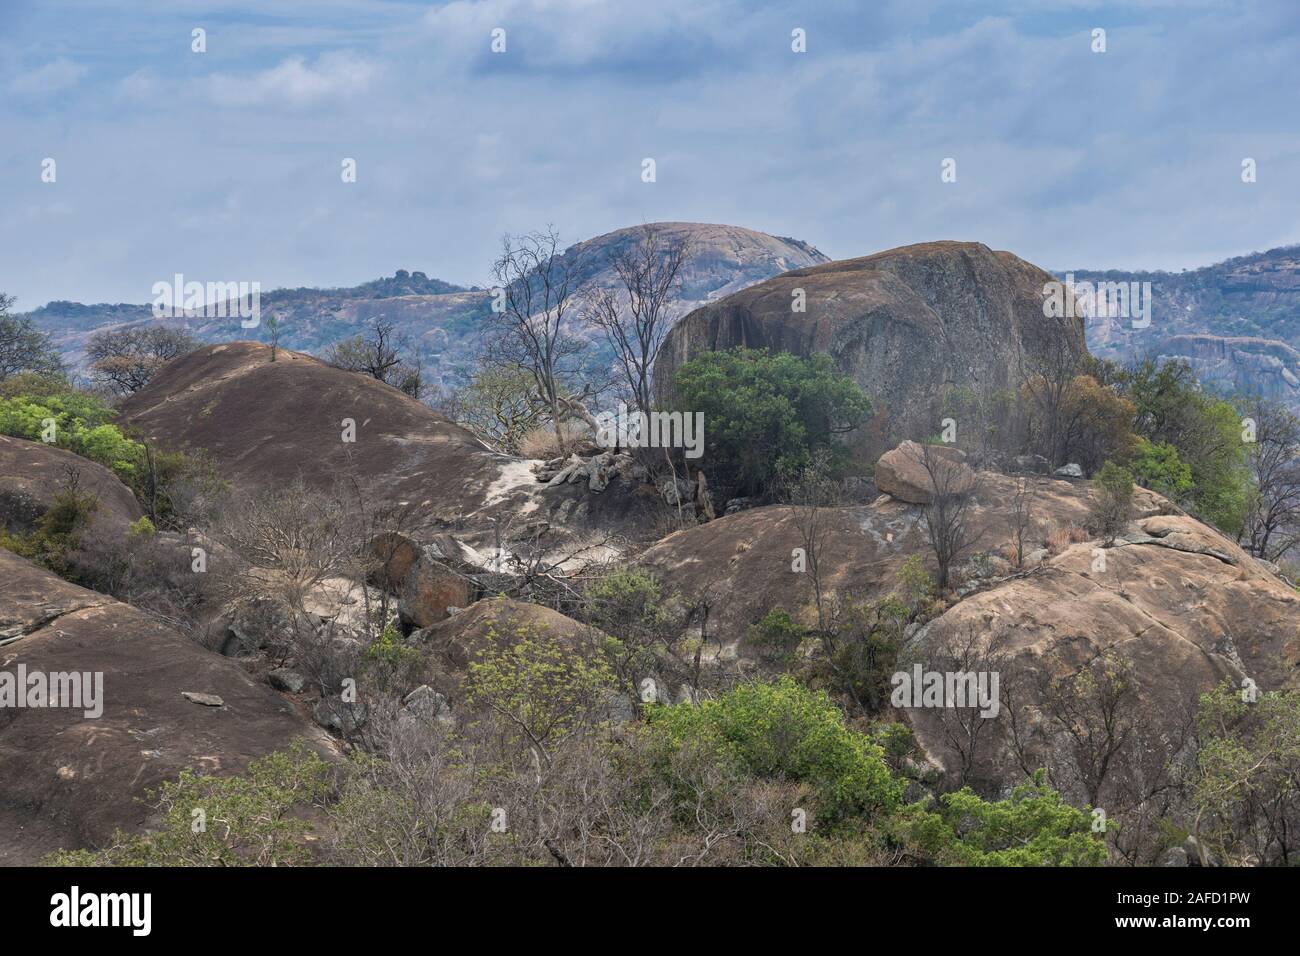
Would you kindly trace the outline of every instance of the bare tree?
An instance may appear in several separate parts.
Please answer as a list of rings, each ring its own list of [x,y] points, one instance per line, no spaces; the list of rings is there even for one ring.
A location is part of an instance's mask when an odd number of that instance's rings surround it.
[[[930,648],[929,668],[942,673],[969,675],[999,675],[999,707],[1001,703],[1001,680],[1010,663],[1006,632],[998,631],[988,636],[980,627],[970,624],[947,633]],[[964,706],[957,706],[957,701],[945,700],[945,706],[936,709],[935,714],[942,736],[957,758],[955,767],[949,767],[957,787],[988,782],[974,778],[982,760],[993,740],[997,716],[985,713],[975,700],[967,700]]]
[[[1017,568],[1024,568],[1025,543],[1032,521],[1033,504],[1036,488],[1029,478],[1020,478],[1017,483],[1017,487],[1011,503],[1012,528],[1015,545],[1015,563]]]
[[[1063,463],[1061,459],[1064,453],[1064,414],[1071,386],[1082,365],[1082,356],[1068,333],[1068,319],[1052,319],[1045,316],[1044,323],[1055,322],[1058,327],[1045,330],[1038,338],[1038,345],[1027,358],[1022,352],[1020,360],[1023,387],[1034,406],[1034,435],[1041,452],[1053,468]]]
[[[359,335],[334,345],[326,355],[326,361],[335,367],[369,376],[400,389],[415,398],[420,396],[421,372],[418,361],[412,354],[415,350],[406,337],[397,333],[395,325],[380,317],[375,319],[366,335]]]
[[[1119,756],[1134,735],[1138,688],[1130,665],[1111,651],[1100,652],[1078,669],[1061,677],[1055,677],[1045,671],[1041,674],[1038,697],[1050,720],[1068,741],[1069,762],[1061,766],[1049,761],[1049,771],[1058,790],[1077,784],[1089,806],[1098,806],[1110,773],[1119,764]]]
[[[656,225],[641,226],[635,242],[618,250],[612,257],[611,265],[618,279],[618,287],[601,289],[594,293],[587,312],[591,321],[603,330],[618,359],[626,385],[636,407],[648,413],[652,408],[651,379],[654,363],[671,322],[670,305],[682,279],[682,270],[690,255],[692,242],[685,236],[669,237]]]
[[[1300,419],[1278,403],[1256,398],[1246,404],[1245,414],[1255,422],[1255,441],[1248,446],[1249,461],[1256,486],[1249,501],[1245,522],[1237,540],[1254,554],[1270,561],[1278,560],[1300,541]]]
[[[542,426],[547,412],[536,396],[533,377],[527,370],[513,365],[484,363],[475,372],[467,385],[442,398],[441,407],[432,401],[428,403],[474,433],[481,440],[499,450],[512,455],[522,454],[521,444],[528,433]]]
[[[812,461],[795,475],[782,477],[784,498],[794,506],[794,516],[801,542],[818,618],[818,632],[826,632],[829,620],[829,610],[824,586],[822,560],[834,515],[833,509],[841,502],[839,484],[831,476],[831,455],[826,449],[819,449],[813,453]]]
[[[931,445],[918,445],[910,454],[927,476],[930,492],[930,501],[924,505],[924,518],[928,536],[938,564],[937,585],[941,591],[949,587],[951,567],[978,541],[980,535],[972,525],[971,518],[980,483],[978,474],[964,464],[954,450],[937,448]]]
[[[169,361],[194,350],[201,343],[185,329],[158,325],[143,325],[104,330],[93,335],[88,341],[86,348],[93,379],[119,394],[132,394],[145,387],[160,368]]]
[[[546,231],[503,237],[502,250],[492,269],[500,288],[500,310],[494,309],[496,335],[488,354],[496,362],[523,369],[531,376],[539,402],[546,407],[563,444],[562,423],[575,416],[596,430],[599,424],[584,403],[591,394],[591,385],[575,396],[568,384],[574,374],[576,362],[586,344],[571,328],[581,279],[579,254],[562,252],[558,233],[550,226]]]

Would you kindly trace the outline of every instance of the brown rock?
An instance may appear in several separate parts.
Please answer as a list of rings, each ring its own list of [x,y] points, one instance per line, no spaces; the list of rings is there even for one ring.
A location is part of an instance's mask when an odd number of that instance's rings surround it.
[[[1006,581],[956,604],[927,628],[912,655],[923,662],[949,637],[974,633],[985,643],[995,634],[1005,637],[1005,651],[1030,673],[1068,674],[1098,653],[1110,651],[1129,666],[1146,723],[1140,732],[1154,738],[1172,728],[1196,697],[1226,678],[1238,685],[1249,676],[1262,691],[1295,685],[1295,669],[1300,660],[1300,595],[1223,536],[1188,516],[1151,517],[1135,522],[1134,541],[1106,549],[1104,570],[1096,564],[1096,542],[1075,543],[1030,576]],[[1011,753],[1008,714],[999,714],[993,727],[992,740],[973,771],[977,777],[1011,782],[1019,775],[1019,765]],[[923,708],[907,711],[922,747],[951,767],[955,758],[934,711]],[[1041,708],[1033,678],[1020,682],[1031,707]],[[1048,745],[1030,727],[1028,733],[1036,748]]]
[[[1025,368],[1063,335],[1072,350],[1084,352],[1083,320],[1044,318],[1042,286],[1054,280],[1050,274],[1008,252],[996,252],[979,243],[945,241],[908,246],[864,257],[798,269],[759,283],[693,311],[674,326],[666,337],[655,368],[656,389],[665,407],[672,407],[672,378],[678,367],[703,352],[744,346],[807,355],[819,352],[830,354],[842,372],[853,377],[871,397],[881,418],[852,441],[866,457],[874,457],[893,444],[887,437],[921,439],[932,433],[940,417],[944,392],[951,387],[967,387],[984,396],[1019,385]],[[796,313],[790,308],[797,289],[806,295],[806,312]]]
[[[425,628],[450,616],[448,608],[465,608],[476,599],[476,590],[472,582],[429,554],[425,552],[411,567],[402,585],[399,604],[399,618],[404,625],[411,628]]]
[[[132,607],[72,585],[6,551],[0,550],[0,617],[10,642],[0,650],[0,670],[13,674],[20,664],[31,672],[103,673],[102,716],[88,719],[81,708],[0,708],[0,864],[31,864],[55,849],[103,845],[118,827],[134,833],[151,822],[151,806],[140,798],[186,768],[221,774],[240,773],[253,758],[281,749],[299,737],[327,756],[335,753],[329,738],[268,687],[253,680],[236,663],[209,652]],[[224,703],[221,707],[195,706],[178,689],[198,686]]]
[[[98,503],[94,521],[122,525],[138,520],[142,512],[133,494],[109,469],[70,452],[41,443],[0,435],[0,526],[13,533],[29,533],[67,483],[69,468],[77,473],[79,491],[94,495]]]
[[[375,536],[370,543],[370,552],[378,566],[371,575],[371,584],[390,593],[397,593],[420,556],[420,546],[409,537],[397,532],[384,532]]]
[[[958,493],[971,490],[976,480],[974,472],[964,464],[965,454],[957,448],[943,445],[923,445],[909,440],[881,456],[876,465],[875,483],[879,491],[905,502],[916,504],[928,504],[933,498],[936,479],[948,493]]]

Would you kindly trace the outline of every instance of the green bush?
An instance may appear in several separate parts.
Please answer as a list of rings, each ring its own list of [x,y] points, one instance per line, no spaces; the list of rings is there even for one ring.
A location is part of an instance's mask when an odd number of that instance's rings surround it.
[[[275,753],[251,762],[245,774],[219,778],[184,769],[176,781],[165,782],[151,797],[163,815],[159,830],[135,837],[118,831],[108,847],[99,851],[60,851],[44,859],[45,866],[255,866],[300,865],[314,860],[306,837],[311,829],[303,814],[322,802],[332,789],[332,768],[320,757],[297,742],[286,752]]]
[[[0,546],[63,576],[70,573],[69,554],[79,546],[82,535],[98,508],[98,499],[92,494],[81,492],[74,482],[55,494],[50,506],[38,521],[35,529],[26,534],[10,534],[0,527]]]
[[[788,663],[793,657],[805,635],[805,629],[796,623],[788,611],[781,608],[773,608],[759,621],[750,625],[747,630],[747,641],[764,657],[778,663]]]
[[[1091,815],[1062,801],[1060,794],[1043,784],[1043,771],[1038,772],[1032,782],[1016,787],[1008,799],[988,802],[967,788],[941,796],[937,811],[908,808],[914,817],[911,833],[921,848],[939,864],[967,866],[1096,866],[1106,862],[1106,849],[1100,833],[1093,833]]]
[[[1241,438],[1240,413],[1228,402],[1208,394],[1201,389],[1190,366],[1182,360],[1160,363],[1149,359],[1139,363],[1126,374],[1125,395],[1135,405],[1135,431],[1152,443],[1173,446],[1179,459],[1189,468],[1192,486],[1185,495],[1186,506],[1198,516],[1231,536],[1242,528],[1251,486],[1247,447]]]
[[[683,364],[674,375],[679,410],[704,413],[705,453],[711,479],[736,494],[768,493],[779,475],[796,473],[811,464],[813,451],[824,448],[835,454],[837,466],[842,468],[848,458],[837,436],[864,422],[872,412],[871,402],[852,378],[839,373],[829,356],[820,353],[807,358],[761,350],[740,349],[720,352],[707,352]]]
[[[111,421],[115,411],[99,398],[35,376],[22,376],[6,385],[23,385],[25,392],[6,387],[0,400],[0,434],[42,442],[47,434],[46,421],[54,421],[54,446],[71,452],[110,469],[133,493],[156,525],[185,528],[197,518],[194,508],[209,508],[227,489],[209,458],[189,452],[159,452],[127,436]]]
[[[1190,466],[1181,461],[1176,448],[1170,444],[1162,442],[1155,443],[1140,437],[1132,465],[1135,480],[1141,485],[1159,493],[1176,502],[1185,500],[1195,486]]]
[[[719,755],[747,775],[807,783],[816,797],[818,819],[831,826],[859,817],[868,820],[894,813],[901,803],[902,784],[889,773],[882,748],[846,725],[844,714],[824,692],[815,692],[786,676],[775,682],[742,684],[719,699],[706,701],[697,706],[655,707],[650,712],[651,729],[675,749],[691,742],[713,744]]]

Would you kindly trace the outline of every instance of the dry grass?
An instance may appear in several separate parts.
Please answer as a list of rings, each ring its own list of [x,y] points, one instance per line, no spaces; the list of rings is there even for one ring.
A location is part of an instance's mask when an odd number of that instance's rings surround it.
[[[1068,548],[1071,544],[1084,542],[1090,539],[1089,533],[1081,527],[1070,525],[1064,527],[1054,526],[1049,532],[1046,539],[1046,546],[1051,554],[1059,554]]]
[[[553,426],[545,426],[531,429],[521,437],[519,444],[519,452],[522,457],[533,459],[550,460],[561,456],[566,453],[561,449],[561,444]],[[590,430],[584,423],[570,422],[562,426],[566,445],[569,451],[589,443]]]

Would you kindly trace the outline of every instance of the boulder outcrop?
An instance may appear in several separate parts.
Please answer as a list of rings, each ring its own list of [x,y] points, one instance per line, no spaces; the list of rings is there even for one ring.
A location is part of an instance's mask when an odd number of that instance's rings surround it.
[[[881,456],[876,464],[874,478],[878,490],[899,500],[914,504],[929,504],[933,499],[937,484],[944,494],[961,493],[973,489],[976,481],[975,474],[964,462],[965,454],[955,447],[939,445],[924,445],[908,440]]]
[[[12,533],[30,532],[74,474],[79,492],[92,495],[98,500],[94,521],[123,526],[138,519],[142,512],[133,494],[109,469],[75,454],[46,444],[0,435],[0,526]]]
[[[119,828],[134,832],[150,823],[151,808],[139,799],[186,768],[221,774],[241,772],[251,760],[302,739],[323,755],[335,754],[329,739],[283,698],[245,673],[236,663],[205,650],[136,609],[64,581],[6,551],[0,550],[0,674],[62,674],[102,675],[101,715],[89,718],[80,707],[0,707],[0,864],[32,864],[51,851],[101,845]]]
[[[1008,252],[996,252],[979,243],[945,241],[908,246],[857,259],[841,260],[788,272],[696,309],[677,323],[665,338],[655,371],[656,390],[662,401],[671,401],[674,370],[704,351],[748,346],[798,354],[829,353],[841,371],[853,377],[872,398],[880,419],[854,441],[871,458],[903,438],[922,439],[936,432],[945,389],[966,388],[987,396],[998,390],[1017,387],[1038,360],[1056,347],[1084,351],[1082,319],[1045,319],[1043,288],[1054,276]],[[804,312],[797,309],[802,294]]]
[[[1137,675],[1157,733],[1169,731],[1191,700],[1224,678],[1253,680],[1261,690],[1293,685],[1300,658],[1300,596],[1267,565],[1250,557],[1225,537],[1144,488],[1134,492],[1134,519],[1112,548],[1104,548],[1087,530],[1090,494],[1086,483],[1039,477],[1014,478],[980,472],[970,519],[974,543],[961,570],[965,596],[912,635],[901,661],[933,664],[948,638],[975,633],[982,641],[1000,633],[1012,660],[1035,672],[1059,673],[1103,651],[1112,651]],[[797,508],[769,505],[744,511],[668,536],[643,554],[642,563],[659,574],[666,589],[694,600],[709,592],[711,606],[709,655],[741,658],[746,669],[757,665],[743,636],[770,608],[783,607],[808,625],[815,623],[811,577],[791,557],[803,545]],[[878,598],[897,588],[903,563],[916,554],[934,571],[922,507],[884,495],[868,506],[826,510],[821,564],[825,592],[843,597]],[[906,713],[924,750],[939,766],[956,766],[950,740],[934,709],[910,708]],[[1013,782],[1024,777],[1008,750],[1004,730],[975,771],[983,780]],[[1016,567],[1012,503],[1023,481],[1033,492],[1021,567]],[[1028,708],[1041,715],[1046,703],[1031,692]]]

